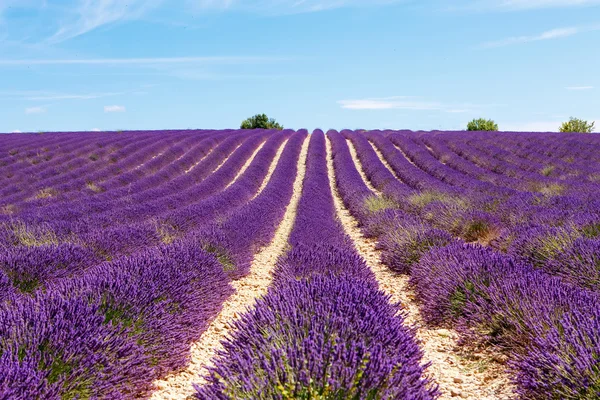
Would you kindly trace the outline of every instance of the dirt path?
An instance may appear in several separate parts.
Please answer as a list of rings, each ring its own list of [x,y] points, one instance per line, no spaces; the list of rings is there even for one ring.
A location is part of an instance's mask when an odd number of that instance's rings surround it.
[[[384,194],[374,186],[369,180],[367,176],[362,167],[359,167],[359,160],[358,155],[356,149],[353,144],[350,140],[346,140],[347,146],[348,144],[349,151],[354,162],[361,177],[366,185],[372,192],[378,196],[382,196]]]
[[[305,167],[309,138],[305,138],[301,152],[298,165],[298,173],[294,182],[292,197],[272,242],[265,248],[255,255],[249,274],[243,278],[232,282],[236,292],[225,302],[221,311],[198,342],[194,343],[191,348],[191,360],[187,369],[177,374],[170,375],[164,380],[156,381],[155,385],[159,389],[153,393],[151,399],[185,399],[194,393],[192,383],[202,384],[204,380],[199,377],[206,373],[206,368],[211,365],[211,360],[214,354],[222,347],[221,342],[229,331],[231,325],[248,307],[252,307],[256,299],[265,294],[272,280],[271,273],[279,256],[285,249],[294,224],[298,204],[301,194],[306,167]]]
[[[281,145],[272,162],[270,166],[267,174],[258,190],[251,199],[250,201],[257,197],[264,189],[270,181],[271,177],[274,172],[284,150],[289,140],[290,139],[286,139]]]
[[[229,182],[225,188],[226,189],[228,188],[239,179],[239,178],[249,167],[257,155],[259,151],[263,148],[266,142],[267,141],[263,141],[252,154],[247,160],[231,182]]]
[[[334,201],[338,216],[347,234],[351,237],[358,252],[366,261],[378,281],[380,289],[390,296],[393,302],[401,302],[407,313],[406,322],[417,327],[416,335],[424,354],[424,361],[432,363],[427,371],[439,386],[442,393],[441,399],[459,398],[485,400],[509,399],[511,391],[507,378],[497,363],[486,362],[483,355],[477,361],[469,360],[465,357],[479,357],[472,354],[464,354],[456,344],[458,336],[455,331],[446,329],[432,329],[425,326],[421,320],[414,294],[408,283],[408,276],[395,274],[380,262],[380,251],[375,249],[376,240],[365,238],[358,227],[358,223],[345,207],[336,187],[330,141],[327,139],[329,181],[334,195]],[[357,168],[365,182],[370,186],[353,148],[350,144],[351,154]]]
[[[405,183],[398,175],[387,161],[384,156],[378,148],[374,144],[369,141],[368,143],[369,143],[380,160],[384,165],[399,182]],[[361,171],[363,167],[358,167],[359,163],[357,166]],[[412,165],[412,161],[411,161],[407,158],[407,159]]]
[[[233,155],[242,144],[240,143],[233,149],[229,155],[222,160],[222,161],[211,173],[215,172],[222,167],[225,162]],[[211,153],[215,150],[214,147],[213,149],[203,157],[196,162],[196,163],[186,170],[185,171],[186,174],[190,172],[192,170],[198,165]]]

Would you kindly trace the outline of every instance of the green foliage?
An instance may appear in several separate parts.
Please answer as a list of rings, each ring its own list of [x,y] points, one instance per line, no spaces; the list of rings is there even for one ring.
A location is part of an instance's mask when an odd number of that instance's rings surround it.
[[[586,133],[590,133],[594,131],[595,127],[595,122],[588,123],[590,122],[580,119],[571,117],[569,121],[562,124],[559,129],[560,132],[569,132]]]
[[[459,286],[455,290],[450,297],[450,305],[452,313],[455,317],[462,316],[464,308],[467,302],[468,293],[473,293],[475,290],[475,286],[472,282],[466,281],[464,283],[464,287]]]
[[[383,196],[378,196],[374,195],[369,197],[365,201],[365,207],[370,213],[374,213],[383,210],[393,208],[397,208],[398,204],[393,200],[387,197]]]
[[[498,131],[498,125],[492,120],[488,120],[481,118],[477,119],[474,119],[467,124],[467,131]]]
[[[272,118],[269,119],[266,114],[258,114],[245,120],[241,124],[241,129],[273,129],[282,130],[283,126],[276,122],[276,120]]]
[[[542,169],[541,169],[540,173],[545,176],[549,176],[555,169],[555,166],[551,165],[547,166]]]
[[[223,266],[223,270],[226,272],[235,271],[236,267],[234,262],[228,254],[226,250],[220,246],[216,246],[212,244],[208,243],[203,246],[202,249],[207,252],[213,254],[219,263]]]

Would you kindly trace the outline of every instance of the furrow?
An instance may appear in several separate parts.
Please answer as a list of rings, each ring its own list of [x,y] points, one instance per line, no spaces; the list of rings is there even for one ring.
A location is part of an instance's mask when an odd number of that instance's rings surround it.
[[[278,150],[270,166],[267,174],[261,185],[258,190],[251,199],[250,201],[255,199],[264,189],[268,184],[278,164],[282,154],[289,140],[290,139],[286,139],[282,144]]]
[[[378,157],[384,166],[391,172],[394,177],[399,180],[399,181],[404,183],[402,180],[387,161],[384,156],[378,148],[372,142],[368,141],[369,145],[371,146]],[[362,171],[362,167],[360,170]]]
[[[236,291],[223,305],[222,310],[212,322],[199,341],[192,345],[190,364],[186,370],[154,383],[158,389],[153,394],[151,399],[183,399],[194,394],[193,383],[204,384],[204,376],[212,364],[212,359],[222,347],[222,341],[231,329],[233,324],[244,312],[252,307],[257,298],[265,294],[272,280],[271,274],[277,259],[283,252],[288,245],[288,240],[294,224],[298,205],[301,195],[305,172],[305,166],[309,142],[308,138],[304,141],[298,164],[298,173],[294,182],[293,195],[280,224],[271,243],[256,254],[253,260],[249,274],[242,278],[231,283]]]
[[[420,316],[414,293],[409,284],[409,276],[395,274],[381,263],[381,252],[376,249],[376,240],[364,237],[356,220],[345,206],[337,189],[330,141],[327,139],[328,157],[327,161],[330,186],[331,186],[337,215],[345,230],[352,240],[357,251],[365,260],[377,279],[380,289],[390,296],[392,302],[401,303],[406,313],[406,322],[414,326],[417,339],[424,354],[424,360],[431,363],[427,371],[439,386],[442,394],[441,399],[449,399],[455,397],[470,399],[488,400],[509,399],[512,392],[507,377],[503,374],[499,365],[484,364],[487,355],[482,355],[479,362],[467,360],[471,355],[463,353],[456,343],[459,335],[452,329],[434,329],[426,327]],[[362,177],[367,178],[353,151],[353,147],[350,147],[356,166]]]
[[[380,197],[384,194],[373,185],[368,179],[363,169],[357,167],[357,171],[358,171],[366,186],[374,193]],[[350,154],[355,165],[359,166],[359,162],[357,153],[353,143],[350,140],[346,139],[346,142],[348,146]]]
[[[236,182],[238,179],[249,167],[258,153],[263,147],[267,141],[263,141],[256,149],[253,153],[248,159],[239,171],[232,181],[228,183],[226,187],[223,189],[225,189],[229,188],[232,184]]]

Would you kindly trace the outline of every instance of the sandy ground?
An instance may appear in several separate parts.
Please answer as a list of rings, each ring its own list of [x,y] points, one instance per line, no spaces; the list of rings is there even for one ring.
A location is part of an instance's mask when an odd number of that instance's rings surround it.
[[[384,165],[399,182],[405,183],[394,171],[390,164],[386,160],[381,152],[373,143],[369,142],[375,153],[376,153],[380,160]],[[367,178],[366,177],[362,171],[362,167],[360,167],[360,164],[357,158],[355,158],[355,162],[360,172],[361,170],[361,175],[363,175],[363,179]],[[414,165],[410,159],[406,158],[406,156],[402,153],[407,160],[412,164]],[[350,141],[348,141],[349,145],[351,145]]]
[[[164,153],[165,152],[161,152],[151,157],[151,159],[146,161],[146,162],[140,164],[133,169],[136,170],[144,166],[144,165],[158,157],[163,155]]]
[[[298,172],[293,185],[293,194],[289,205],[271,243],[255,255],[250,272],[247,276],[232,283],[236,291],[224,304],[221,311],[198,342],[194,343],[191,348],[190,364],[186,370],[169,376],[164,380],[156,381],[155,384],[158,390],[153,393],[151,399],[186,399],[194,393],[192,382],[201,384],[205,381],[199,376],[206,374],[206,368],[210,366],[212,357],[222,347],[221,342],[230,330],[232,322],[239,318],[241,314],[254,305],[257,298],[265,294],[272,280],[271,273],[279,256],[284,250],[288,244],[288,239],[294,224],[306,168],[305,166],[309,140],[307,137],[303,145],[298,164]]]
[[[406,154],[402,149],[402,148],[394,143],[392,143],[395,148],[403,155],[405,159],[411,163],[412,165],[416,166],[416,165]]]
[[[331,154],[331,146],[328,139],[328,165],[330,184],[333,190],[335,204],[338,216],[347,234],[351,237],[358,252],[365,260],[375,275],[381,290],[390,295],[393,302],[401,302],[407,313],[407,323],[416,327],[416,334],[424,354],[424,362],[432,363],[427,372],[439,386],[442,394],[441,399],[458,398],[487,400],[496,399],[510,399],[512,391],[501,365],[489,360],[489,355],[467,354],[456,343],[458,335],[455,331],[447,329],[433,329],[426,326],[420,317],[414,293],[408,283],[408,276],[395,274],[381,263],[379,251],[375,249],[375,241],[364,237],[355,218],[350,215],[337,191]],[[355,164],[364,181],[373,189],[362,169],[353,145],[348,141]]]
[[[239,143],[228,156],[223,159],[223,161],[210,173],[213,173],[223,166],[223,165],[229,158],[241,145],[241,143]],[[210,154],[214,151],[216,147],[215,147],[208,153],[188,169],[184,172],[187,174],[192,170],[199,164]]]
[[[254,160],[258,153],[264,146],[266,142],[262,142],[252,154],[244,164],[240,170],[236,175],[232,181],[228,183],[225,189],[229,187],[238,180],[241,175],[246,171]],[[272,167],[272,165],[269,166]]]
[[[272,162],[270,166],[267,174],[258,190],[254,195],[250,201],[257,197],[265,188],[269,182],[273,173],[274,173],[276,167],[289,139],[286,139],[281,145]]]

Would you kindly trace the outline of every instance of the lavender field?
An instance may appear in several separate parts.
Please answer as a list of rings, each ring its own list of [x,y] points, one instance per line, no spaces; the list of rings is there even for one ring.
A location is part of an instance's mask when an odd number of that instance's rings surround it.
[[[600,391],[600,136],[562,133],[362,131],[186,130],[167,131],[7,134],[0,137],[0,399],[412,399],[599,399]]]

